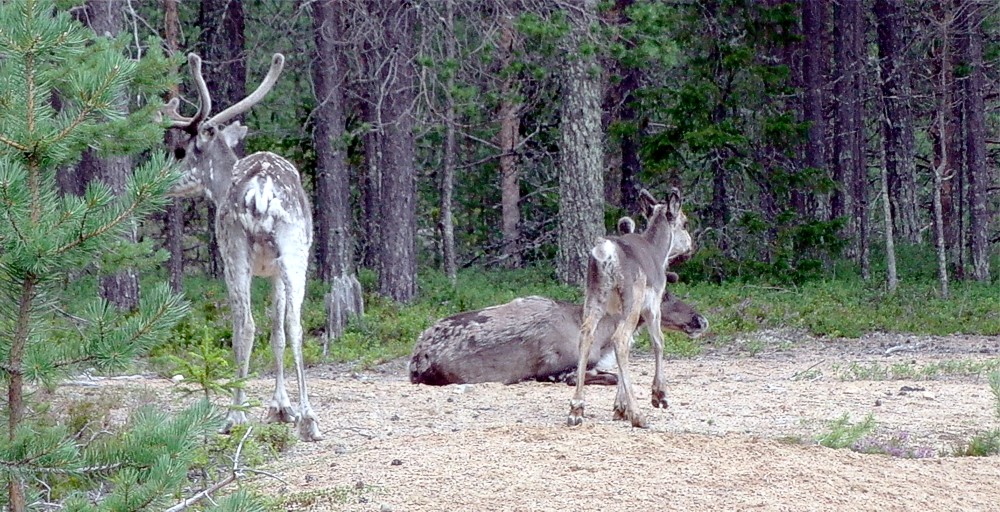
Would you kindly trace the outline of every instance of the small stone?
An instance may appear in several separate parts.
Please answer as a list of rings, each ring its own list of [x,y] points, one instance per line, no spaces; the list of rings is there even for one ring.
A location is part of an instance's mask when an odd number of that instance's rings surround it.
[[[876,399],[875,404],[873,405],[877,406],[881,406],[882,404],[882,403],[881,399]]]
[[[393,510],[390,506],[386,504],[382,504],[380,507],[380,512],[392,512]]]
[[[180,382],[184,380],[184,376],[179,374],[172,376],[171,378],[171,382],[176,383]]]
[[[394,466],[401,466],[403,463],[404,462],[400,459],[394,459],[391,461],[391,465]]]
[[[390,421],[398,421],[400,420],[400,416],[398,414],[394,414],[390,417]]]

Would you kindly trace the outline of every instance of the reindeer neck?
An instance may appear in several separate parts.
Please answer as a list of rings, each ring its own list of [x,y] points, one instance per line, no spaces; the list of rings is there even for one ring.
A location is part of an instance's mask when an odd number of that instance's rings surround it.
[[[673,240],[673,233],[670,228],[669,223],[664,215],[657,213],[645,231],[640,235],[651,247],[655,261],[661,262],[665,268]]]
[[[233,151],[228,147],[223,151],[216,151],[202,163],[205,167],[202,171],[205,181],[206,196],[217,206],[225,201],[232,184],[234,168],[239,159]]]

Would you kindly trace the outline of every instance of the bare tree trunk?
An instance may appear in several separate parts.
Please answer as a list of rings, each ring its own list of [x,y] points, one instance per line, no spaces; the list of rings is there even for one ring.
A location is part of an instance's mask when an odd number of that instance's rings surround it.
[[[166,246],[169,254],[168,265],[171,289],[176,293],[180,293],[182,289],[184,271],[183,260],[183,227],[184,218],[181,198],[172,198],[166,208],[165,222]],[[178,0],[163,0],[165,43],[168,55],[175,55],[178,50],[178,37],[180,30],[178,14]],[[177,137],[176,130],[167,130],[164,136],[168,138],[166,147],[178,147],[177,143],[172,140]],[[179,92],[178,88],[175,84],[170,90],[168,100],[178,96]]]
[[[943,176],[949,166],[949,150],[948,146],[950,139],[948,132],[946,119],[950,110],[950,96],[949,92],[950,54],[948,48],[950,20],[944,19],[941,24],[941,41],[939,78],[937,123],[939,151],[939,163],[933,168],[933,201],[935,236],[935,245],[937,254],[940,294],[942,298],[949,298],[948,285],[947,249],[944,224],[945,220],[943,194],[944,181]]]
[[[993,181],[987,161],[986,148],[986,130],[984,100],[983,94],[986,88],[984,74],[982,25],[985,16],[983,3],[974,0],[964,6],[961,38],[963,39],[963,61],[970,71],[964,83],[964,104],[966,131],[965,135],[970,229],[970,247],[973,278],[978,281],[989,281],[990,277],[988,232],[991,221],[987,198],[987,190],[992,186]]]
[[[603,216],[604,185],[603,180],[603,136],[601,132],[601,88],[594,71],[598,64],[593,56],[577,50],[587,37],[589,25],[596,8],[596,0],[584,0],[581,11],[571,11],[570,48],[563,77],[563,102],[560,115],[561,137],[560,159],[561,165],[559,182],[560,204],[559,252],[557,258],[557,271],[561,281],[572,284],[583,284],[590,251],[599,237],[604,235]]]
[[[386,94],[380,98],[381,114],[381,200],[379,207],[381,220],[379,248],[379,293],[400,302],[407,302],[416,297],[416,193],[415,146],[412,109],[416,88],[416,77],[412,67],[415,56],[414,36],[416,7],[405,0],[380,1],[375,9],[382,17],[383,31],[378,58],[389,60],[373,74]]]
[[[313,28],[316,46],[312,72],[317,105],[313,135],[313,141],[317,156],[317,165],[314,203],[317,233],[315,244],[320,276],[331,288],[326,297],[327,319],[322,355],[327,356],[329,341],[341,337],[350,317],[364,314],[362,289],[353,269],[353,239],[350,227],[351,222],[349,174],[345,154],[343,138],[346,124],[343,106],[343,79],[346,73],[344,62],[343,47],[337,44],[337,37],[344,32],[342,3],[332,0],[321,0],[312,5]]]
[[[889,177],[886,146],[888,145],[886,133],[891,128],[891,122],[884,119],[888,114],[887,100],[883,94],[879,102],[879,111],[882,118],[883,141],[880,145],[881,164],[880,169],[880,197],[883,204],[883,214],[886,269],[887,290],[890,294],[894,294],[898,286],[898,281],[896,261],[895,242],[892,209],[890,202],[889,183]],[[884,84],[884,78],[880,77]]]
[[[608,109],[612,114],[612,118],[603,126],[607,127],[610,122],[618,121],[624,126],[620,138],[620,175],[618,185],[620,198],[620,206],[631,216],[641,215],[638,199],[639,187],[638,178],[642,170],[642,163],[639,155],[642,130],[642,122],[635,106],[637,100],[635,94],[639,87],[641,71],[633,65],[617,59],[610,64],[615,67],[614,72],[620,76],[620,80],[608,87]],[[628,14],[628,9],[635,5],[635,0],[616,0],[613,11],[614,17],[611,22],[626,27],[633,23]],[[630,50],[635,50],[635,40],[626,38],[622,43]]]
[[[844,236],[856,242],[851,248],[852,255],[857,259],[859,255],[859,248],[857,244],[857,220],[853,194],[855,190],[856,159],[860,151],[859,143],[860,127],[856,125],[855,113],[858,106],[860,91],[856,89],[861,63],[861,56],[857,54],[859,32],[863,28],[859,26],[861,5],[854,0],[837,0],[834,4],[834,40],[836,71],[837,79],[834,86],[835,124],[833,151],[833,178],[838,187],[831,199],[831,217],[849,216],[849,221],[845,224]]]
[[[805,96],[803,102],[804,119],[808,124],[808,139],[805,152],[805,163],[808,168],[825,171],[828,165],[827,150],[827,125],[824,113],[826,61],[826,0],[803,0],[802,13],[804,44],[804,52],[802,65]]]
[[[83,194],[87,185],[95,180],[104,183],[117,195],[123,194],[132,165],[131,158],[126,156],[99,157],[93,149],[87,149],[77,167],[78,195]],[[123,29],[125,0],[88,0],[83,10],[78,12],[78,16],[99,36],[116,37]],[[139,297],[139,277],[135,270],[124,270],[111,275],[103,276],[100,281],[100,295],[121,310],[132,310],[138,307]],[[128,99],[123,97],[116,101],[118,109],[123,112],[128,112]],[[133,243],[137,238],[136,225],[132,225],[125,237]]]
[[[520,119],[519,115],[520,105],[514,98],[517,91],[516,77],[507,76],[501,85],[500,127],[499,140],[500,152],[502,224],[502,232],[504,251],[504,264],[508,267],[518,267],[521,263],[519,243],[520,235],[519,227],[520,219],[520,180],[517,156],[515,152],[518,143]],[[508,68],[513,58],[515,39],[515,32],[512,25],[513,21],[510,17],[504,17],[502,21],[501,49],[504,69]]]
[[[445,273],[452,284],[457,282],[457,268],[455,250],[455,240],[453,216],[452,212],[455,168],[455,163],[457,150],[455,125],[456,121],[456,111],[454,98],[452,94],[455,84],[454,73],[450,73],[446,79],[445,90],[445,141],[443,165],[440,188],[441,198],[440,218],[439,222],[442,236],[442,256]],[[445,0],[445,42],[446,60],[455,61],[457,57],[456,44],[454,34],[454,0]]]
[[[890,196],[895,228],[901,238],[911,243],[920,243],[920,226],[917,207],[916,174],[912,109],[911,104],[911,67],[907,54],[904,50],[904,42],[909,34],[903,7],[898,0],[876,0],[874,6],[877,23],[877,36],[881,77],[880,88],[886,111],[882,115],[882,131],[885,142],[885,164],[888,175]]]

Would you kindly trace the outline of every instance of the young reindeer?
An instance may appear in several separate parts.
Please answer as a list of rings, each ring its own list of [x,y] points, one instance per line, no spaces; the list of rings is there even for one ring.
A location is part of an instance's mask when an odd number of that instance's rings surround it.
[[[300,438],[306,441],[323,440],[316,417],[308,400],[302,353],[301,305],[304,297],[309,250],[313,233],[310,207],[295,165],[271,152],[259,152],[239,159],[233,149],[247,133],[247,128],[231,120],[261,101],[274,85],[283,68],[284,56],[276,53],[266,76],[254,93],[211,118],[212,101],[201,70],[201,58],[189,53],[188,64],[197,86],[199,98],[198,111],[191,117],[180,116],[176,97],[160,109],[169,120],[169,127],[184,133],[174,151],[184,174],[171,192],[175,196],[205,195],[216,207],[215,225],[233,319],[233,343],[238,378],[246,378],[256,327],[251,314],[251,276],[270,276],[273,284],[271,344],[276,364],[276,386],[266,421],[295,423]],[[283,363],[287,329],[294,357],[299,394],[300,410],[296,412],[286,392]],[[248,420],[242,406],[245,401],[244,389],[236,388],[224,432]]]
[[[602,318],[616,315],[616,324],[612,337],[618,370],[617,392],[614,407],[614,419],[627,420],[635,427],[646,427],[645,419],[635,409],[635,400],[628,374],[630,339],[641,317],[650,335],[655,361],[651,400],[654,407],[668,407],[662,372],[663,342],[661,327],[661,303],[666,283],[666,272],[669,260],[692,252],[692,240],[685,227],[686,217],[681,208],[682,199],[678,189],[672,188],[665,203],[660,203],[646,190],[640,191],[640,199],[649,214],[645,232],[600,239],[591,251],[588,266],[575,393],[571,401],[567,425],[581,425],[584,414],[584,386],[587,367],[587,357],[595,340],[595,332]]]
[[[528,296],[488,308],[460,313],[440,320],[423,332],[415,345],[408,368],[411,382],[415,384],[440,385],[488,382],[514,383],[529,380],[575,382],[583,306],[538,296]],[[588,372],[586,384],[615,385],[618,377],[609,371],[613,349],[611,338],[617,319],[613,314],[601,318],[596,331],[595,342],[587,359]],[[691,306],[667,292],[662,304],[662,328],[682,332],[696,339],[708,329],[708,321]]]

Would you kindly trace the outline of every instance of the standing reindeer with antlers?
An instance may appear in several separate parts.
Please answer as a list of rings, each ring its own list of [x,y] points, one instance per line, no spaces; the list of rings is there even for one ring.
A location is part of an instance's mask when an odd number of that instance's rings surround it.
[[[275,54],[265,79],[252,94],[211,118],[212,101],[201,70],[201,58],[189,53],[188,61],[199,95],[198,110],[193,117],[184,117],[177,112],[178,101],[175,97],[160,110],[170,121],[169,128],[181,130],[185,135],[174,149],[175,157],[181,161],[183,176],[171,192],[175,196],[205,195],[217,208],[215,224],[233,318],[233,342],[238,378],[246,378],[255,334],[255,325],[251,313],[251,276],[271,276],[273,285],[271,345],[276,364],[276,384],[273,399],[268,410],[267,421],[296,423],[299,437],[307,442],[323,439],[307,395],[302,352],[301,306],[304,298],[309,251],[313,233],[310,207],[296,167],[281,156],[268,152],[258,152],[239,159],[233,149],[246,135],[248,129],[237,122],[227,123],[259,102],[272,88],[283,68],[284,56]],[[286,392],[283,363],[286,329],[294,356],[299,393],[300,410],[296,412]],[[236,388],[225,431],[246,422],[244,390]]]

